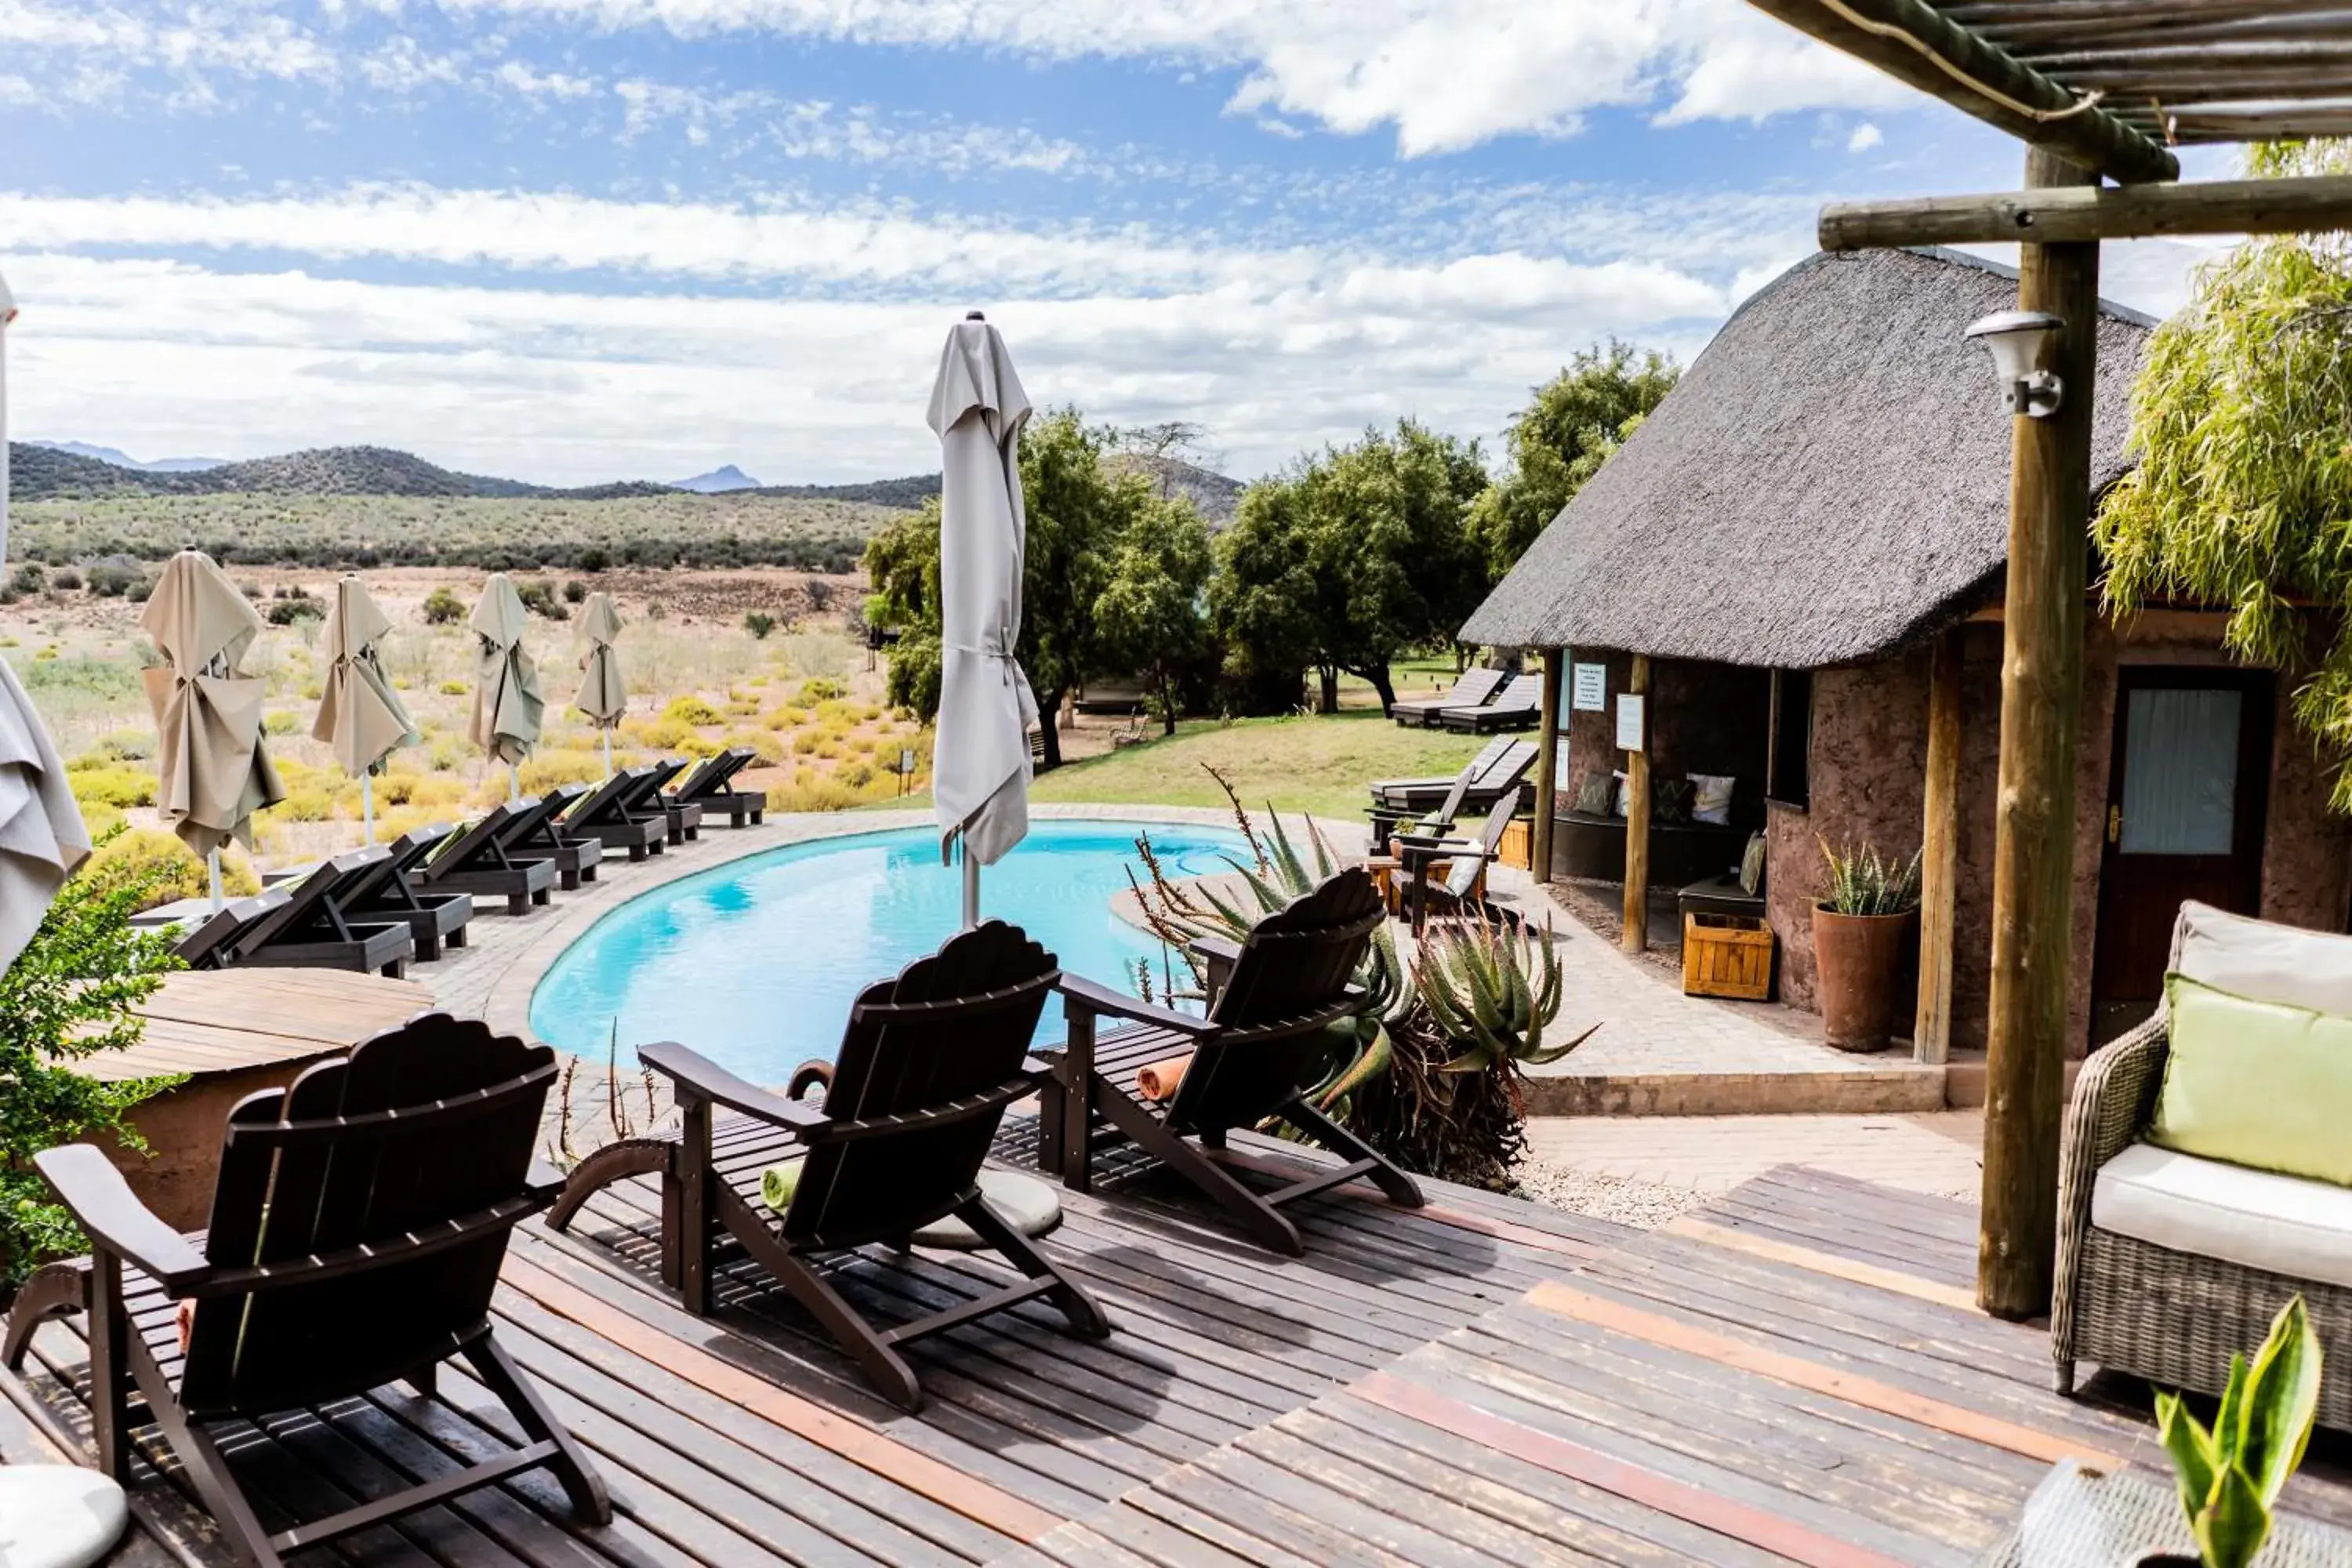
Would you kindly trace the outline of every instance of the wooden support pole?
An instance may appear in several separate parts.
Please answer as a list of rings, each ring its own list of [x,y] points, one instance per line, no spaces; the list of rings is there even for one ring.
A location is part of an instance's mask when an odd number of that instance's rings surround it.
[[[2327,231],[2352,227],[2352,176],[2336,175],[2272,180],[2233,180],[2105,189],[2091,186],[1829,205],[1817,220],[1819,243],[1824,250],[2037,240],[2051,243],[2164,236]]]
[[[1949,1053],[1956,915],[1963,627],[1956,626],[1944,631],[1933,649],[1929,698],[1921,858],[1918,993],[1914,1035],[1915,1058],[1922,1064],[1941,1065]]]
[[[2098,245],[2092,243],[2021,247],[2019,308],[2057,313],[2065,322],[2053,367],[2064,384],[2064,403],[2052,417],[2014,419],[1996,830],[1986,1106],[1978,1298],[1989,1314],[2018,1321],[2046,1311],[2052,1287],[2071,940],[2075,781],[2079,752],[2092,418],[2096,356]],[[2026,184],[2035,186],[2086,183],[2091,175],[2039,150],[2028,153]]]
[[[1928,0],[1839,0],[1834,8],[1822,0],[1751,0],[1760,10],[2032,146],[2048,149],[2084,168],[2126,184],[2177,179],[2179,166],[2171,153],[2102,107],[2085,106],[2074,93],[1943,16]]]
[[[1549,882],[1553,830],[1554,799],[1559,785],[1557,762],[1565,649],[1549,648],[1542,651],[1542,715],[1538,736],[1539,748],[1535,769],[1535,797],[1530,840],[1530,869],[1538,883]]]
[[[1626,769],[1628,802],[1625,837],[1622,946],[1628,953],[1646,952],[1648,932],[1651,800],[1649,739],[1651,729],[1647,700],[1650,680],[1649,657],[1636,653],[1632,658],[1627,694],[1643,699],[1642,748],[1629,752]]]

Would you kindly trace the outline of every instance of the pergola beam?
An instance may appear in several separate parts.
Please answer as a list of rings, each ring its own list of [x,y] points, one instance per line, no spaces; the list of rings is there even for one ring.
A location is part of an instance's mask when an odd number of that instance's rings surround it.
[[[1754,5],[1797,28],[2004,132],[2095,173],[2127,184],[2177,179],[2179,168],[2173,154],[2099,106],[2084,107],[2077,95],[1940,14],[1923,0],[1751,0]]]
[[[2062,187],[2004,193],[1830,205],[1820,215],[1817,237],[1822,249],[1835,251],[1889,247],[2026,241],[2053,244],[2164,236],[2310,232],[2352,227],[2352,175],[2267,180],[2237,180],[2109,188]]]

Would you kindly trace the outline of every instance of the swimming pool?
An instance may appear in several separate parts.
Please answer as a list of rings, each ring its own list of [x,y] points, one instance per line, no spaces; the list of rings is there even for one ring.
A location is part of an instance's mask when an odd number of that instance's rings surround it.
[[[544,1042],[601,1062],[615,1037],[625,1064],[637,1042],[678,1039],[752,1082],[782,1083],[800,1060],[833,1056],[856,994],[943,942],[959,927],[961,869],[940,864],[938,832],[926,827],[830,838],[780,848],[699,872],[639,896],[608,913],[558,959],[533,992],[530,1028]],[[1074,973],[1130,993],[1135,960],[1161,965],[1159,942],[1111,913],[1112,895],[1125,889],[1138,834],[1147,831],[1170,876],[1197,876],[1230,870],[1225,855],[1246,857],[1244,841],[1233,830],[1137,822],[1052,820],[1033,823],[1028,838],[982,875],[982,914],[1018,923]],[[1039,1037],[1060,1038],[1061,1007],[1049,1002]]]

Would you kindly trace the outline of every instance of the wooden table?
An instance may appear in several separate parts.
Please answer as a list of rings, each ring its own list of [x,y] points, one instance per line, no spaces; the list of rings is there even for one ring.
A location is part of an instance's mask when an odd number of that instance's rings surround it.
[[[127,1050],[91,1057],[70,1064],[81,1076],[110,1082],[184,1073],[188,1081],[141,1103],[129,1119],[151,1145],[148,1156],[125,1149],[110,1151],[136,1194],[167,1223],[186,1230],[206,1225],[226,1117],[235,1103],[257,1090],[285,1086],[306,1067],[432,1007],[433,990],[420,983],[327,970],[275,967],[174,973],[138,1011],[147,1020],[142,1040]]]

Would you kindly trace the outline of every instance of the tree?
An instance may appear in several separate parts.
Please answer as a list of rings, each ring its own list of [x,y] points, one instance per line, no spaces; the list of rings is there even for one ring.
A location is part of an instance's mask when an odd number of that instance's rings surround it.
[[[1680,377],[1680,366],[1656,351],[1643,352],[1612,339],[1605,350],[1598,345],[1580,352],[1553,380],[1533,390],[1531,405],[1515,416],[1506,434],[1508,473],[1478,500],[1469,526],[1484,554],[1488,584],[1499,581],[1571,498],[1674,387]]]
[[[2093,530],[2106,563],[2105,594],[2111,610],[2126,614],[2165,598],[2230,606],[2224,645],[2245,659],[2312,673],[2294,697],[2297,720],[2340,760],[2352,756],[2352,623],[2330,616],[2315,660],[2305,640],[2315,623],[2292,607],[2296,600],[2336,606],[2352,603],[2352,237],[2341,234],[2255,237],[2200,272],[2191,304],[2151,334],[2146,367],[2133,391],[2130,445],[2138,465],[2107,493]],[[2262,176],[2352,173],[2352,143],[2259,145],[2249,152],[2250,173]],[[2352,812],[2352,769],[2338,767],[2332,805]]]
[[[1188,500],[1152,497],[1136,510],[1108,561],[1105,585],[1093,608],[1098,653],[1105,666],[1129,669],[1146,679],[1165,734],[1174,734],[1181,709],[1182,675],[1198,661],[1207,644],[1201,601],[1214,562],[1207,526]]]
[[[1488,484],[1476,445],[1437,435],[1408,418],[1391,436],[1370,429],[1354,445],[1302,460],[1287,473],[1250,488],[1221,544],[1221,575],[1213,591],[1213,612],[1237,670],[1314,667],[1319,678],[1322,711],[1336,710],[1338,674],[1353,673],[1373,685],[1386,711],[1394,701],[1389,665],[1412,647],[1450,640],[1486,587],[1478,555],[1465,526],[1471,502]]]

